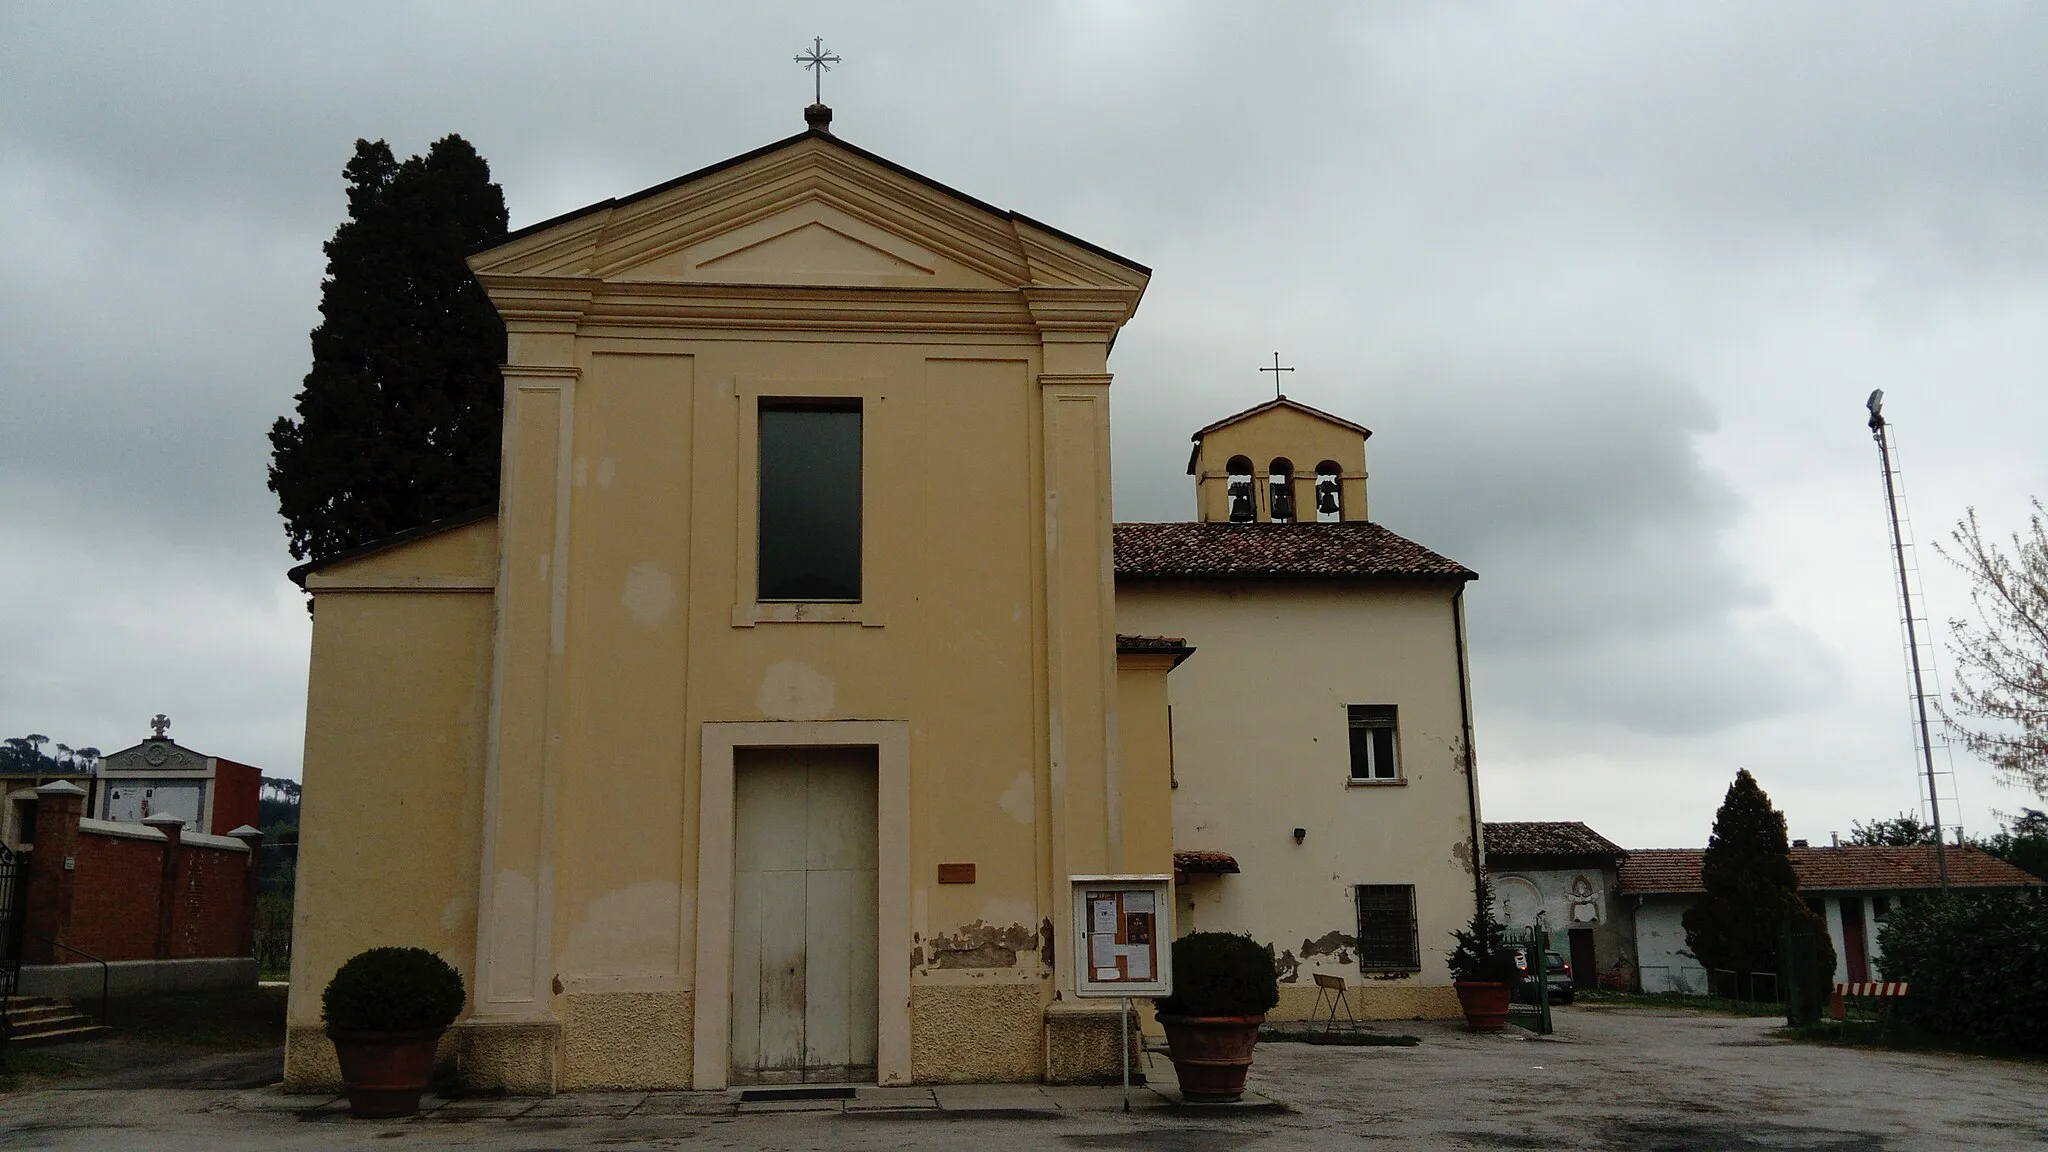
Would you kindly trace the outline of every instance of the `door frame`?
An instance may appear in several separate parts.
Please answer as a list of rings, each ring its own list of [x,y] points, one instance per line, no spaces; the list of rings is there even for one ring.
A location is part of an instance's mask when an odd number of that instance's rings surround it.
[[[799,721],[795,722],[707,722],[702,725],[700,769],[692,1087],[701,1091],[728,1087],[734,863],[735,753],[740,748],[815,747],[874,747],[877,766],[877,1001],[877,1082],[883,1085],[911,1083],[909,968],[888,958],[907,956],[911,945],[909,851],[910,832],[909,725],[908,721]]]

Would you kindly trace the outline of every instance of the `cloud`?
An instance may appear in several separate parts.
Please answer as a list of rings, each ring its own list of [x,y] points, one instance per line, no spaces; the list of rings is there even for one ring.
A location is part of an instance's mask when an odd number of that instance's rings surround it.
[[[0,641],[34,657],[0,672],[0,735],[31,729],[109,749],[161,707],[198,746],[295,772],[306,634],[265,474],[267,429],[300,387],[328,236],[343,215],[341,169],[357,136],[387,138],[403,154],[459,130],[490,159],[518,225],[667,179],[797,131],[810,80],[786,58],[820,32],[846,59],[825,81],[844,137],[936,178],[1151,264],[1158,274],[1113,357],[1117,512],[1128,519],[1188,516],[1187,433],[1270,394],[1256,369],[1276,348],[1298,368],[1290,392],[1369,426],[1375,518],[1473,566],[1473,656],[1489,814],[1612,819],[1617,840],[1700,827],[1593,796],[1641,780],[1709,809],[1738,762],[1756,768],[1797,820],[1875,816],[1912,802],[1891,604],[1867,435],[1849,422],[1872,386],[1893,396],[1924,537],[1977,503],[1996,525],[2048,487],[2040,366],[2048,356],[2048,12],[2033,6],[1658,5],[1559,13],[1546,6],[1151,5],[1070,2],[1019,11],[907,3],[843,6],[360,4],[330,11],[247,4],[11,6],[0,12],[0,208],[12,225],[0,258],[0,534],[23,563],[0,575]],[[1945,573],[1928,571],[1936,617],[1961,605]],[[1975,783],[1972,808],[2007,799]]]

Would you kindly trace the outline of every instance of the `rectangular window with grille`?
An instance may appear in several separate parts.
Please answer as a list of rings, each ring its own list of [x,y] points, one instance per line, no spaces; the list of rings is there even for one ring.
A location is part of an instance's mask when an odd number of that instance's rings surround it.
[[[1421,967],[1413,885],[1360,885],[1355,888],[1358,916],[1358,955],[1361,972],[1416,971]]]
[[[1396,744],[1397,722],[1397,707],[1393,705],[1355,705],[1347,705],[1350,743],[1350,779],[1354,782],[1391,782],[1399,779]]]

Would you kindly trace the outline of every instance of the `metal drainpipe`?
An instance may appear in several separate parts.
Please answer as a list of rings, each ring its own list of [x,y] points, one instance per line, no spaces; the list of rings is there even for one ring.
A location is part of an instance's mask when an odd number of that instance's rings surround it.
[[[1489,912],[1484,903],[1479,877],[1484,865],[1476,783],[1476,757],[1473,746],[1473,734],[1462,602],[1464,585],[1461,581],[1453,597],[1453,617],[1468,799],[1468,816],[1471,829],[1475,875],[1474,891],[1475,907],[1480,917],[1484,918]]]

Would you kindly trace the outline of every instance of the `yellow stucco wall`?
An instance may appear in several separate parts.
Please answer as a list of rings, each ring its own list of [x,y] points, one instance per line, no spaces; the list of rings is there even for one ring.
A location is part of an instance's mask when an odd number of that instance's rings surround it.
[[[1360,1011],[1392,1016],[1453,1014],[1454,1002],[1431,988],[1448,990],[1451,931],[1469,919],[1472,904],[1471,819],[1460,752],[1463,742],[1451,586],[1239,582],[1235,584],[1122,584],[1117,600],[1120,631],[1184,636],[1198,653],[1170,678],[1177,791],[1173,793],[1175,847],[1228,852],[1240,862],[1241,874],[1193,877],[1180,889],[1181,930],[1243,931],[1272,946],[1283,971],[1279,1018],[1307,1013],[1318,970],[1347,978]],[[1354,953],[1357,922],[1352,886],[1360,884],[1414,884],[1422,971],[1387,978],[1359,972]],[[1397,704],[1401,784],[1350,784],[1347,704]],[[1270,689],[1267,669],[1286,668],[1285,690]]]
[[[339,1077],[321,1025],[320,993],[341,963],[360,950],[386,944],[431,948],[455,965],[473,990],[478,872],[490,690],[492,525],[487,521],[331,569],[309,581],[318,590],[312,644],[288,1027],[286,1081],[296,1087],[331,1086]],[[395,576],[484,585],[466,590],[381,591]]]
[[[1298,522],[1314,521],[1313,489],[1317,466],[1326,459],[1340,465],[1340,508],[1343,521],[1368,519],[1365,438],[1356,431],[1295,407],[1279,406],[1261,410],[1209,432],[1199,441],[1193,459],[1196,482],[1197,519],[1209,522],[1228,522],[1227,466],[1232,456],[1243,455],[1252,462],[1257,519],[1270,520],[1268,481],[1271,463],[1283,458],[1292,464]]]

